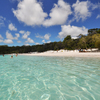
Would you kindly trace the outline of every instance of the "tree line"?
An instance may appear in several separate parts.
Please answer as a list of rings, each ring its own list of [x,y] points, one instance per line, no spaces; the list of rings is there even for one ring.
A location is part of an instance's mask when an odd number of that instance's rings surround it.
[[[100,28],[95,28],[97,29],[90,29],[89,28],[87,37],[86,35],[79,34],[77,39],[72,39],[70,35],[66,36],[63,41],[55,42],[47,43],[40,45],[24,46],[25,45],[21,46],[14,46],[10,47],[6,45],[1,45],[0,48],[0,54],[4,54],[17,53],[22,53],[37,52],[42,52],[50,50],[58,50],[63,49],[72,50],[79,49],[98,48],[100,49]]]

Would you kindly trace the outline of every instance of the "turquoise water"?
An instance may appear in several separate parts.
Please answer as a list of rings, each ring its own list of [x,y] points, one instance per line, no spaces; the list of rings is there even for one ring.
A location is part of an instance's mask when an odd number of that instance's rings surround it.
[[[4,56],[0,56],[0,100],[100,100],[100,58],[83,58],[65,57],[46,57],[26,56],[14,56],[11,60],[10,55],[6,55],[3,57]]]

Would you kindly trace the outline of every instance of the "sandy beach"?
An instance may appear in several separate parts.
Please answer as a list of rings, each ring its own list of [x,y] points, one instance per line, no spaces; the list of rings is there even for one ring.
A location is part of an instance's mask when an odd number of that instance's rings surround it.
[[[61,57],[59,56],[66,57],[100,57],[100,52],[84,52],[72,51],[68,51],[64,50],[66,51],[62,50],[63,51],[59,50],[61,51],[49,51],[41,53],[35,53],[37,52],[33,53],[28,53],[18,54],[21,55],[34,56],[56,56]]]

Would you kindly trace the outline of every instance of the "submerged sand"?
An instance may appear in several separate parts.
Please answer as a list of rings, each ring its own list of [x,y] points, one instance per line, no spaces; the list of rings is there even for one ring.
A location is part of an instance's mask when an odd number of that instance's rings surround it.
[[[18,55],[22,55],[35,56],[56,56],[61,57],[59,56],[66,57],[100,57],[100,52],[85,52],[71,51],[46,51],[48,52],[36,53],[37,52],[33,53],[26,53],[20,54]]]

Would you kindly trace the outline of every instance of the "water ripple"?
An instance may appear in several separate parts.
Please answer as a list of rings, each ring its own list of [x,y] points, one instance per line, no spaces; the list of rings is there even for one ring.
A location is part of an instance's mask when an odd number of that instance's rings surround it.
[[[16,57],[14,56],[11,60],[9,55],[5,55],[5,57],[0,56],[0,100],[99,100],[100,98],[100,59],[98,58],[87,58],[61,57],[40,57],[20,56]]]

